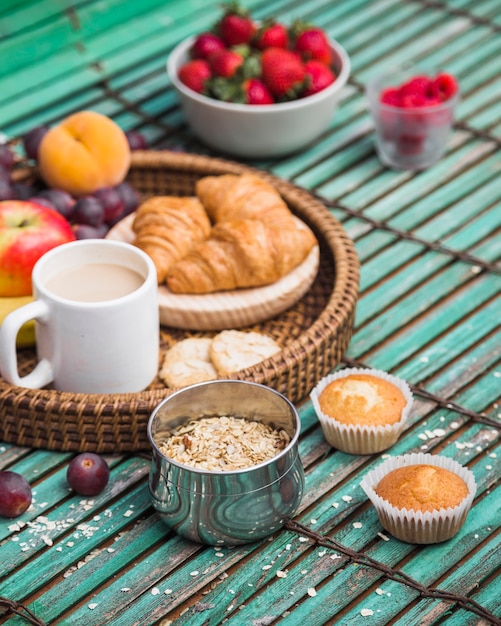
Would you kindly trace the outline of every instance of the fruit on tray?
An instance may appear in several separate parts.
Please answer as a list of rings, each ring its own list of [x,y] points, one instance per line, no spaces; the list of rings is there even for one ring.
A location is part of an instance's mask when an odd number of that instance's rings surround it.
[[[75,235],[67,219],[55,210],[30,201],[12,200],[0,201],[0,296],[22,296],[31,295],[32,291],[31,275],[33,267],[38,259],[47,251],[64,243],[75,240]]]
[[[258,105],[279,103],[313,95],[326,88],[336,80],[331,47],[326,32],[319,27],[297,20],[289,27],[274,19],[268,19],[259,24],[253,20],[250,12],[235,2],[230,2],[226,6],[223,16],[209,29],[196,36],[190,50],[190,59],[179,68],[178,77],[184,85],[203,95],[227,102]]]
[[[8,314],[33,300],[33,296],[21,296],[17,297],[0,297],[0,325]],[[35,321],[29,321],[21,327],[16,339],[16,345],[19,347],[27,347],[32,346],[35,342]]]
[[[111,226],[136,209],[140,199],[138,192],[126,180],[117,184],[100,187],[90,194],[72,194],[61,188],[46,186],[40,180],[34,183],[16,181],[15,169],[17,165],[26,165],[10,144],[0,144],[0,200],[25,200],[54,209],[70,222],[77,239],[104,237]],[[43,138],[50,130],[48,126],[42,125],[33,128],[22,137],[22,144],[26,157],[38,163],[39,147]],[[129,151],[149,149],[148,142],[139,131],[131,130],[124,133]]]
[[[86,496],[93,496],[99,494],[107,485],[109,478],[109,467],[104,458],[97,454],[88,452],[84,452],[72,459],[67,469],[67,481],[69,485],[76,493]]]
[[[130,165],[130,147],[124,132],[114,121],[102,114],[90,110],[78,112],[68,117],[45,133],[38,148],[38,161],[42,177],[49,187],[60,189],[77,196],[92,193],[102,187],[119,185],[124,180]]]
[[[29,507],[32,501],[32,493],[30,485],[26,479],[19,473],[12,471],[0,471],[0,515],[9,518],[14,518],[19,516],[25,512]]]

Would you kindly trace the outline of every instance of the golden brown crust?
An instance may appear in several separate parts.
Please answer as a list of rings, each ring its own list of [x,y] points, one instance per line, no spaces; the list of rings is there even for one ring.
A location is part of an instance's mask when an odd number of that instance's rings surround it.
[[[376,493],[392,505],[398,508],[412,509],[416,511],[432,511],[459,505],[469,493],[468,488],[464,480],[454,473],[444,468],[424,464],[422,465],[410,465],[393,470],[383,477],[375,488]]]
[[[225,175],[204,177],[196,182],[196,193],[214,223],[231,220],[246,219],[253,219],[263,221],[278,227],[290,228],[293,217],[289,208],[276,189],[271,185],[257,176],[250,174],[236,175],[229,174]]]
[[[400,421],[406,402],[405,396],[399,388],[389,381],[371,374],[351,374],[345,377],[336,379],[328,384],[319,395],[318,400],[322,411],[326,416],[331,417],[344,424],[375,426],[393,424]]]
[[[135,234],[134,244],[148,254],[152,259],[157,269],[157,277],[159,285],[164,282],[166,273],[170,266],[179,259],[183,258],[194,245],[209,236],[211,225],[204,207],[196,197],[155,196],[142,203],[136,212],[132,227]]]
[[[274,227],[262,221],[240,219],[218,223],[214,226],[208,239],[198,244],[182,259],[173,265],[167,273],[167,285],[172,292],[200,294],[218,291],[261,286],[273,283],[288,273],[305,259],[316,241],[310,230],[294,227],[289,230]]]

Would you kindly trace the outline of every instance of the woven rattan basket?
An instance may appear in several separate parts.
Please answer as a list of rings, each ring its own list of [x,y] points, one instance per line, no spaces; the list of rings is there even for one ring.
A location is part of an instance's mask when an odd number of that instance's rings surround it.
[[[358,292],[359,265],[354,246],[340,225],[323,204],[305,191],[270,175],[233,162],[196,155],[149,151],[135,153],[128,179],[144,197],[163,194],[188,195],[193,194],[195,181],[202,176],[253,171],[275,185],[293,212],[313,229],[320,243],[320,268],[313,286],[296,305],[273,319],[252,327],[272,335],[283,347],[281,352],[257,365],[237,373],[230,378],[254,381],[274,388],[296,403],[305,398],[318,381],[338,364],[350,341]],[[102,453],[138,452],[149,449],[146,429],[149,416],[156,405],[172,392],[158,379],[145,391],[133,394],[103,395],[74,394],[50,389],[34,390],[13,386],[0,379],[0,439],[17,445],[63,451],[92,451]],[[184,337],[204,334],[161,327],[160,333],[161,355],[170,345]],[[19,350],[19,370],[22,375],[28,373],[36,362],[35,349]],[[34,176],[35,172],[27,172],[25,177]]]

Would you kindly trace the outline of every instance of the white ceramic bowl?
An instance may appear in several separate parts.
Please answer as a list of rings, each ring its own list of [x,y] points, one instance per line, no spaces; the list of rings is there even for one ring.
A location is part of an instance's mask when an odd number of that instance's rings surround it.
[[[232,155],[247,158],[264,158],[284,155],[298,150],[317,138],[330,124],[341,92],[348,79],[350,71],[350,60],[344,49],[335,40],[329,39],[334,57],[334,67],[337,78],[334,83],[317,94],[294,101],[269,105],[250,105],[227,103],[201,95],[186,87],[178,78],[178,70],[189,58],[189,50],[194,40],[194,36],[179,44],[171,53],[167,62],[167,73],[180,98],[185,117],[195,134],[209,146]]]

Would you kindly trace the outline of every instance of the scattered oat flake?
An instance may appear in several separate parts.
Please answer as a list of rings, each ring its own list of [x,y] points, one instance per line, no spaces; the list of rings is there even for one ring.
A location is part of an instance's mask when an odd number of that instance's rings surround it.
[[[342,500],[346,502],[351,502],[353,498],[351,497],[353,496],[345,495],[343,497],[342,495]]]
[[[224,553],[220,552],[217,552],[216,551],[215,556],[220,557],[224,557]]]
[[[389,537],[381,532],[378,532],[377,535],[382,539],[385,541],[389,541],[390,539]]]
[[[92,603],[88,605],[88,608],[92,610],[96,608],[99,605],[96,603]]]
[[[446,432],[444,429],[436,428],[433,431],[434,436],[437,437],[445,436]]]
[[[301,536],[300,538],[299,536],[299,541],[302,542],[307,542],[308,540],[308,538],[306,537]]]
[[[154,595],[159,595],[160,593],[160,589],[158,587],[154,587],[153,589],[152,587],[151,594]]]
[[[272,566],[270,565],[264,565],[262,568],[262,570],[266,571],[270,569],[271,569]]]
[[[317,520],[313,518],[313,519],[310,520],[310,523],[313,525],[317,523]]]
[[[353,527],[357,529],[362,528],[362,523],[360,522],[353,522]]]
[[[199,571],[197,570],[193,570],[195,571],[190,572],[190,576],[195,576],[199,575]]]
[[[125,511],[123,515],[125,517],[131,517],[129,516],[133,515],[133,511],[129,509],[130,510]]]
[[[362,609],[360,612],[361,615],[365,617],[366,616],[371,616],[374,614],[373,610],[369,609]]]
[[[308,588],[307,592],[310,597],[315,597],[317,594],[316,589],[313,587],[309,587],[311,588]]]
[[[129,592],[130,590],[130,588],[126,587],[124,587],[119,590],[122,592]]]
[[[460,425],[459,422],[454,421],[450,423],[450,427],[453,429],[457,429]]]
[[[331,506],[334,508],[338,508],[339,507],[339,503],[337,502],[333,502]]]
[[[167,588],[169,589],[165,589],[164,594],[167,595],[171,594],[173,591],[174,590]]]
[[[381,588],[377,588],[375,591],[376,594],[379,595],[384,595],[384,591]]]
[[[276,576],[280,578],[285,578],[287,577],[287,573],[286,572],[282,570],[278,570],[276,573]]]
[[[494,453],[490,453],[489,456],[491,458],[497,458],[497,454],[493,452]]]
[[[493,469],[492,465],[486,465],[485,468],[487,470],[491,470]]]

